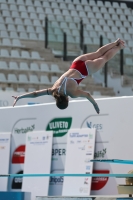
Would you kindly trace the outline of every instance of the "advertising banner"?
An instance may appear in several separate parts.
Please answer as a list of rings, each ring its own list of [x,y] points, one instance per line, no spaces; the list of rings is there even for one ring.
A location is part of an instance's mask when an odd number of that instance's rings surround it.
[[[32,133],[27,133],[26,138],[26,144],[25,159],[24,170],[24,174],[48,174],[50,173],[51,163],[52,143],[53,134],[52,132],[40,131],[35,131]],[[48,196],[49,181],[49,177],[24,177],[23,179],[22,190],[26,192],[30,192],[36,196]]]
[[[88,161],[94,158],[95,140],[95,135],[96,129],[92,128],[93,129],[72,129],[68,131],[67,138],[67,149],[65,165],[65,174],[89,174],[93,172],[93,163]],[[74,176],[70,177],[64,177],[63,190],[62,195],[65,196],[86,196],[90,195],[91,185],[91,177],[77,177]]]
[[[9,167],[10,151],[10,144],[11,134],[9,133],[0,133],[0,174],[9,174]],[[2,177],[4,178],[0,177],[0,191],[7,191],[8,187],[8,178],[4,177]]]
[[[14,138],[17,137],[18,139],[18,143],[14,142],[14,150],[11,151],[11,157],[13,157],[13,153],[15,150],[19,152],[24,152],[25,139],[27,133],[33,133],[33,131],[53,131],[52,161],[51,166],[51,173],[64,173],[66,152],[67,132],[71,129],[79,129],[88,128],[89,131],[92,128],[96,128],[96,135],[95,150],[94,157],[98,159],[103,159],[101,158],[110,159],[124,159],[133,160],[132,148],[133,134],[133,125],[132,121],[133,117],[133,97],[118,97],[116,98],[96,99],[100,109],[100,114],[97,114],[93,106],[90,102],[86,100],[70,101],[68,108],[64,110],[60,110],[56,107],[55,103],[43,104],[28,106],[21,106],[5,108],[0,109],[1,114],[0,117],[1,124],[0,125],[0,132],[11,132]],[[92,178],[92,182],[91,195],[112,195],[118,194],[117,187],[118,184],[125,184],[125,179],[110,178],[106,177],[102,178],[100,177]],[[115,173],[119,172],[122,173],[126,173],[133,169],[132,165],[123,165],[103,163],[94,163],[94,173]],[[62,189],[64,178],[62,177],[50,177],[49,195],[62,195]],[[22,173],[23,169],[21,164],[11,163],[10,169],[10,173]],[[18,182],[20,187],[20,180],[16,180],[15,185],[16,189],[16,182]],[[20,150],[16,148],[22,146]],[[22,137],[24,138],[22,142]]]

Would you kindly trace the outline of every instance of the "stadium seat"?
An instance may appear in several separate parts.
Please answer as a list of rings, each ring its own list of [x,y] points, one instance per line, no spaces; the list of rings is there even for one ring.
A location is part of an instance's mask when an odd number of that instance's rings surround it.
[[[43,72],[50,72],[50,70],[47,64],[45,63],[41,63],[40,66],[40,70]]]
[[[33,19],[38,20],[38,17],[36,13],[31,13],[29,14],[31,21]]]
[[[29,83],[27,76],[24,74],[19,74],[19,83],[25,83],[23,84]]]
[[[34,88],[28,88],[28,92],[32,92],[37,90]]]
[[[41,41],[45,41],[45,35],[43,34],[38,34],[38,39]]]
[[[11,92],[14,91],[14,88],[10,87],[6,87],[5,90],[6,91],[10,92],[11,90]]]
[[[88,5],[88,1],[86,0],[81,0],[81,5],[85,5],[84,6]]]
[[[96,25],[98,25],[98,22],[96,18],[92,18],[94,19],[90,19],[91,24]]]
[[[1,13],[2,11],[2,16],[5,17],[10,17],[10,12],[6,10],[2,10]]]
[[[23,25],[23,22],[21,18],[15,18],[14,21],[15,24],[18,25]]]
[[[125,64],[131,66],[133,65],[133,60],[130,58],[126,58],[125,60]]]
[[[25,91],[26,93],[25,88],[20,87],[22,88],[18,87],[17,87],[17,92],[25,93]]]
[[[46,8],[50,8],[51,7],[49,2],[47,1],[43,1],[43,7]]]
[[[20,16],[21,16],[22,19],[29,19],[28,13],[26,12],[21,12]]]
[[[19,12],[17,11],[12,11],[11,14],[12,18],[20,18]]]
[[[0,37],[3,38],[9,38],[9,36],[7,32],[8,31],[0,31]]]
[[[37,60],[44,60],[44,59],[40,57],[39,53],[35,51],[32,51],[31,54],[31,58]]]
[[[24,19],[24,25],[32,26],[33,24],[31,20],[29,19]]]
[[[37,6],[36,11],[39,15],[40,12],[40,14],[44,13],[44,11],[42,7],[38,7]],[[35,0],[35,2],[36,2],[36,1]]]
[[[51,72],[55,73],[53,72],[58,73],[63,73],[63,71],[58,68],[60,67],[56,64],[51,64]]]
[[[15,33],[16,29],[15,26],[12,24],[8,24],[7,26],[7,30],[10,31],[14,31]]]
[[[117,27],[111,27],[111,32],[116,33],[120,32],[119,31]]]
[[[127,31],[125,27],[120,27],[120,33],[127,33]]]
[[[115,26],[118,27],[122,27],[123,26],[121,22],[122,21],[115,21]]]
[[[19,67],[21,71],[25,70],[23,71],[29,71],[29,69],[28,64],[24,62],[20,62],[20,63]]]
[[[42,5],[40,1],[34,1],[34,6],[37,7],[42,7]]]
[[[14,58],[20,58],[20,54],[19,54],[18,50],[11,50],[11,57]]]
[[[36,34],[34,33],[29,33],[29,39],[32,40],[38,40],[38,38]]]
[[[12,46],[10,39],[6,38],[3,38],[2,41],[2,45],[5,46]]]
[[[13,4],[11,4],[10,7],[10,9],[8,10],[13,11],[18,11],[17,6]]]
[[[131,11],[129,9],[125,9],[124,11],[124,15],[132,15]]]
[[[55,9],[53,8],[59,8],[58,3],[54,2],[51,2],[51,8]]]
[[[93,6],[92,9],[93,13],[99,13],[100,11],[98,7],[97,6]]]
[[[8,74],[8,78],[7,79],[8,83],[17,83],[18,82],[17,78],[15,74]]]
[[[51,83],[53,84],[57,81],[59,77],[57,76],[51,76]]]
[[[5,24],[14,24],[14,22],[11,17],[6,17],[5,20]]]
[[[37,75],[31,75],[30,73],[29,78],[29,82],[33,84],[39,84],[39,81]]]
[[[31,15],[31,13],[35,14],[35,12],[36,12],[34,7],[32,6],[28,6],[27,9],[28,13],[30,13]],[[30,0],[28,0],[28,1],[29,1]]]
[[[119,21],[120,19],[123,23],[123,21],[127,21],[126,16],[124,15],[120,15],[119,17]],[[128,21],[130,21],[129,18]],[[130,19],[130,16],[129,17]]]
[[[84,8],[84,11],[87,12],[87,13],[92,11],[90,6],[88,5],[87,4]]]
[[[59,6],[61,10],[64,9],[68,10],[67,9],[67,7],[65,3],[60,3]]]
[[[108,13],[104,13],[103,16],[104,19],[109,20],[111,19],[110,15]]]
[[[8,68],[7,63],[4,61],[0,61],[0,69],[2,69],[7,70]]]
[[[30,55],[28,51],[21,51],[21,58],[24,59],[30,59]]]
[[[130,23],[128,21],[124,21],[123,24],[125,28],[127,28],[131,27]]]
[[[121,8],[117,8],[116,11],[117,15],[123,15],[123,10]]]
[[[127,40],[132,40],[131,36],[129,35],[131,34],[125,33],[124,35],[124,39]]]
[[[10,56],[8,50],[4,49],[1,49],[0,52],[0,57],[9,58]]]
[[[104,5],[105,5],[106,8],[112,7],[111,2],[109,1],[105,1]]]
[[[22,25],[17,25],[17,31],[20,32],[26,32],[25,27]]]
[[[30,70],[33,71],[39,71],[39,68],[37,63],[30,63]]]
[[[39,14],[38,18],[39,20],[43,20],[43,22],[45,18],[45,14],[43,13],[39,13],[38,16]]]
[[[19,70],[18,65],[16,62],[9,62],[9,69],[12,70]]]
[[[0,16],[0,23],[3,24],[4,24],[4,20],[2,16]]]
[[[48,14],[53,14],[53,12],[51,8],[49,8],[45,7],[45,14],[50,15]]]
[[[131,22],[133,21],[133,16],[131,15],[132,16],[128,16],[127,19],[130,23]],[[125,19],[125,21],[126,21],[126,20]]]
[[[25,5],[24,0],[16,0],[16,3],[19,5]]]
[[[6,31],[6,27],[5,24],[0,24],[0,31]]]
[[[64,8],[62,11],[62,15],[65,16],[71,16],[68,10],[64,10]]]
[[[112,14],[112,20],[113,20],[116,21],[114,20],[119,20],[119,18],[117,14]]]
[[[21,45],[21,43],[19,39],[13,39],[12,41],[12,45],[18,47],[23,47],[25,46]]]
[[[16,38],[17,40],[18,36],[17,32],[11,31],[10,32],[10,38],[12,39]]]
[[[23,32],[20,32],[20,39],[24,40],[28,40],[29,39],[27,33]]]
[[[4,73],[0,73],[0,83],[4,83],[8,81],[7,80]]]
[[[101,7],[100,10],[101,13],[108,13],[108,11],[105,7]]]
[[[0,8],[1,6],[1,10],[8,10],[8,5],[6,4],[1,3]]]
[[[123,9],[127,9],[127,7],[126,3],[120,2],[120,7]]]
[[[19,5],[18,7],[18,11],[21,12],[26,12],[27,14],[27,11],[26,6],[22,5]]]
[[[96,2],[94,1],[89,1],[89,5],[92,6],[96,6]]]
[[[42,33],[43,35],[44,31],[42,27],[36,27],[36,33]]]
[[[51,81],[50,83],[48,76],[44,75],[41,75],[40,80],[41,85],[42,84],[51,85]]]
[[[33,25],[36,26],[42,26],[40,22],[40,20],[33,20]]]
[[[116,13],[114,8],[112,7],[111,6],[108,10],[108,13],[111,14],[115,14]]]
[[[26,6],[33,6],[33,4],[31,0],[29,0],[25,2]]]

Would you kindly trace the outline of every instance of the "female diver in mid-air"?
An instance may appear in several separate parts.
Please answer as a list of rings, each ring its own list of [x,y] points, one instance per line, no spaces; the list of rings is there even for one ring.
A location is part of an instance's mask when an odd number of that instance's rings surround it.
[[[108,44],[98,49],[96,52],[90,53],[85,54],[78,57],[73,61],[68,71],[65,72],[54,84],[51,88],[35,91],[18,96],[13,96],[15,99],[13,105],[14,106],[19,99],[26,98],[31,98],[38,97],[44,95],[51,95],[55,98],[57,107],[60,109],[65,109],[68,107],[68,103],[69,101],[68,96],[73,97],[71,98],[83,97],[88,99],[93,105],[97,113],[99,114],[100,110],[97,104],[90,94],[88,92],[84,91],[78,89],[78,84],[88,75],[92,74],[96,72],[104,66],[106,62],[116,55],[116,54],[120,49],[124,48],[124,41],[120,39],[115,40],[117,41]]]

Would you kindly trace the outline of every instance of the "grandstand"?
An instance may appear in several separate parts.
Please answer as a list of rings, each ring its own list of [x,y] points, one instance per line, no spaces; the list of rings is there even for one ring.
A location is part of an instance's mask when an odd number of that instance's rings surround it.
[[[133,60],[132,56],[133,52],[133,12],[131,8],[129,8],[125,2],[121,2],[85,0],[45,0],[41,1],[35,0],[0,0],[0,43],[1,47],[0,52],[0,89],[6,91],[13,90],[19,92],[29,92],[47,87],[51,87],[61,74],[69,68],[73,58],[83,53],[80,47],[80,22],[82,19],[84,27],[84,44],[86,44],[88,52],[94,51],[99,47],[101,34],[103,37],[103,44],[105,44],[115,40],[118,38],[122,38],[126,41],[127,47],[124,51],[124,71],[123,86],[127,85],[132,88]],[[103,83],[103,70],[101,70],[99,77],[102,77],[101,81],[96,81],[98,74],[96,77],[90,76],[84,80],[81,86],[84,90],[90,91],[90,93],[96,95],[113,96],[117,95],[113,90],[113,88],[105,87]],[[109,73],[111,72],[112,77],[120,76],[119,70],[120,54],[116,54],[118,55],[108,63]],[[62,57],[63,53],[63,35],[64,31],[67,35],[67,54],[70,58],[67,61],[63,61]],[[45,34],[45,17],[48,17],[48,48],[44,48]]]

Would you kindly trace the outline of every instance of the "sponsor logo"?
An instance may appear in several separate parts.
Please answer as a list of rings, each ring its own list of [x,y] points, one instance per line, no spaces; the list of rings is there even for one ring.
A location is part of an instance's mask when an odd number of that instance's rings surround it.
[[[35,128],[35,124],[34,124],[30,126],[25,128],[16,128],[14,129],[14,133],[19,134],[24,134],[28,132],[32,132]]]
[[[88,151],[87,150],[86,155],[92,155],[92,151]]]
[[[59,156],[66,155],[66,149],[52,149],[52,156],[57,156],[58,155]]]
[[[91,168],[91,166],[86,166],[86,170],[90,170]]]
[[[85,150],[85,146],[81,146],[83,147],[78,147],[80,148],[78,149]]]
[[[20,145],[22,146],[17,147],[14,152],[12,158],[12,162],[13,164],[24,163],[25,153],[25,145]]]
[[[86,123],[87,127],[91,129],[92,128],[96,128],[96,129],[101,131],[103,129],[103,125],[101,124],[94,124],[91,122],[86,121]]]
[[[65,135],[65,133],[66,135],[71,126],[72,122],[72,118],[70,117],[66,118],[55,118],[49,122],[46,128],[47,131],[53,131],[53,137],[61,137]]]
[[[5,149],[5,146],[0,146],[0,150],[3,149]]]
[[[8,138],[0,138],[0,143],[6,143],[10,140]]]
[[[89,139],[93,139],[93,134],[89,134]]]
[[[51,177],[50,180],[50,185],[62,185],[64,180],[64,177],[60,176],[61,177]]]
[[[80,139],[79,141],[78,139],[77,143],[81,143]]]
[[[105,148],[100,151],[95,152],[94,154],[94,158],[104,158],[107,151],[107,149]]]
[[[88,187],[83,188],[85,187],[80,187],[79,189],[80,193],[88,193],[89,190]]]
[[[90,159],[86,158],[85,161],[85,163],[89,163],[90,161]]]
[[[70,135],[68,136],[73,137],[88,137],[88,134],[84,134],[76,133],[70,133]]]
[[[85,178],[84,183],[85,184],[87,184],[88,186],[89,182],[89,178]]]
[[[11,185],[12,189],[22,189],[22,179],[23,181],[22,177],[17,177],[19,176],[15,177],[14,177],[12,181],[12,187]],[[22,170],[17,173],[15,174],[23,174],[23,171]]]
[[[74,141],[70,141],[70,144],[74,144]]]
[[[109,177],[93,177],[92,180],[91,190],[99,190],[103,188],[105,188],[103,187],[107,184],[108,180]],[[94,170],[93,173],[96,174],[108,174],[111,172],[108,170]]]

